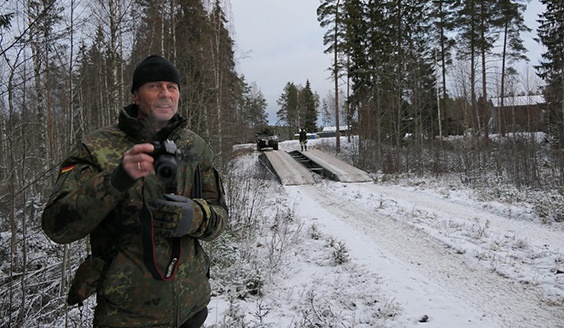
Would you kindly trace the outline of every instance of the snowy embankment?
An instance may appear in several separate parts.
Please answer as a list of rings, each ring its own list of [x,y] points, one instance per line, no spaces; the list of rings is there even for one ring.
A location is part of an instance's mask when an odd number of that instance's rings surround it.
[[[323,180],[315,185],[283,187],[268,180],[268,195],[276,195],[265,204],[265,213],[275,214],[285,207],[293,220],[271,222],[270,236],[264,235],[256,248],[258,255],[267,247],[272,255],[276,248],[272,240],[280,240],[280,225],[293,227],[291,243],[284,243],[285,253],[278,249],[281,263],[264,281],[260,297],[237,300],[237,311],[233,310],[234,301],[221,294],[210,303],[211,313],[206,325],[224,327],[228,321],[242,327],[545,327],[564,327],[564,236],[562,225],[546,225],[534,213],[527,203],[505,203],[479,200],[474,192],[455,182],[407,179],[390,183],[360,183],[346,184]],[[244,166],[254,166],[255,154],[246,156]],[[294,150],[298,143],[281,143],[281,149]]]

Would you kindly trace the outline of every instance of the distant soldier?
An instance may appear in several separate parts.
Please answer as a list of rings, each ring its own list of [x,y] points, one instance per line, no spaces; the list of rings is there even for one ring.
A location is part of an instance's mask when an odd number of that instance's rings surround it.
[[[305,129],[302,128],[299,134],[299,139],[301,150],[302,151],[307,151],[307,134],[305,130]]]
[[[43,213],[42,226],[47,235],[57,243],[70,243],[89,235],[92,254],[78,269],[68,296],[68,304],[79,304],[93,293],[98,294],[93,327],[167,327],[196,328],[202,326],[207,316],[207,306],[211,297],[209,278],[209,260],[198,240],[212,240],[220,235],[228,219],[225,197],[218,172],[213,166],[214,154],[203,139],[187,128],[188,120],[177,113],[178,106],[180,77],[176,68],[161,56],[149,56],[135,68],[131,90],[133,103],[120,111],[118,123],[98,130],[85,137],[63,164],[53,192]]]

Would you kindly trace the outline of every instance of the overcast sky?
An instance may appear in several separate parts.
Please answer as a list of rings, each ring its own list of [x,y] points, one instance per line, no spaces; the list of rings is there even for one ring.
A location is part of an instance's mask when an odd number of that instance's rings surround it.
[[[333,87],[328,68],[331,64],[331,55],[324,54],[323,37],[325,30],[318,25],[316,10],[320,3],[320,0],[231,0],[231,10],[230,15],[236,46],[236,60],[239,72],[245,75],[247,83],[255,83],[266,98],[270,124],[276,124],[277,100],[282,93],[287,82],[304,85],[309,79],[313,91],[318,93],[323,100]],[[532,0],[525,16],[528,25],[534,32],[523,36],[526,47],[532,51],[528,54],[532,64],[536,64],[543,49],[532,39],[536,34],[538,14],[543,10],[538,0]]]

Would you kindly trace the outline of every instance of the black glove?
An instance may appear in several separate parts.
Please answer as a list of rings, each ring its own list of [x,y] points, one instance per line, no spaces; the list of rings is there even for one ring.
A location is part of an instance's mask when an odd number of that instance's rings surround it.
[[[163,199],[155,200],[150,208],[153,216],[153,225],[155,234],[167,237],[181,237],[188,234],[197,228],[201,224],[203,217],[200,207],[197,203],[187,197],[171,194],[166,194]]]

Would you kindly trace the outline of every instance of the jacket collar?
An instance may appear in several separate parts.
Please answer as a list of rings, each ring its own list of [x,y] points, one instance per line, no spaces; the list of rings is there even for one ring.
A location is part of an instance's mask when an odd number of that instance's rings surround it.
[[[150,143],[154,141],[162,141],[167,139],[174,130],[187,124],[187,120],[181,114],[177,113],[170,119],[167,126],[155,133],[146,119],[142,117],[138,118],[138,108],[136,104],[130,104],[121,110],[119,115],[118,124],[119,129],[123,131],[128,136],[140,142],[145,142]]]

